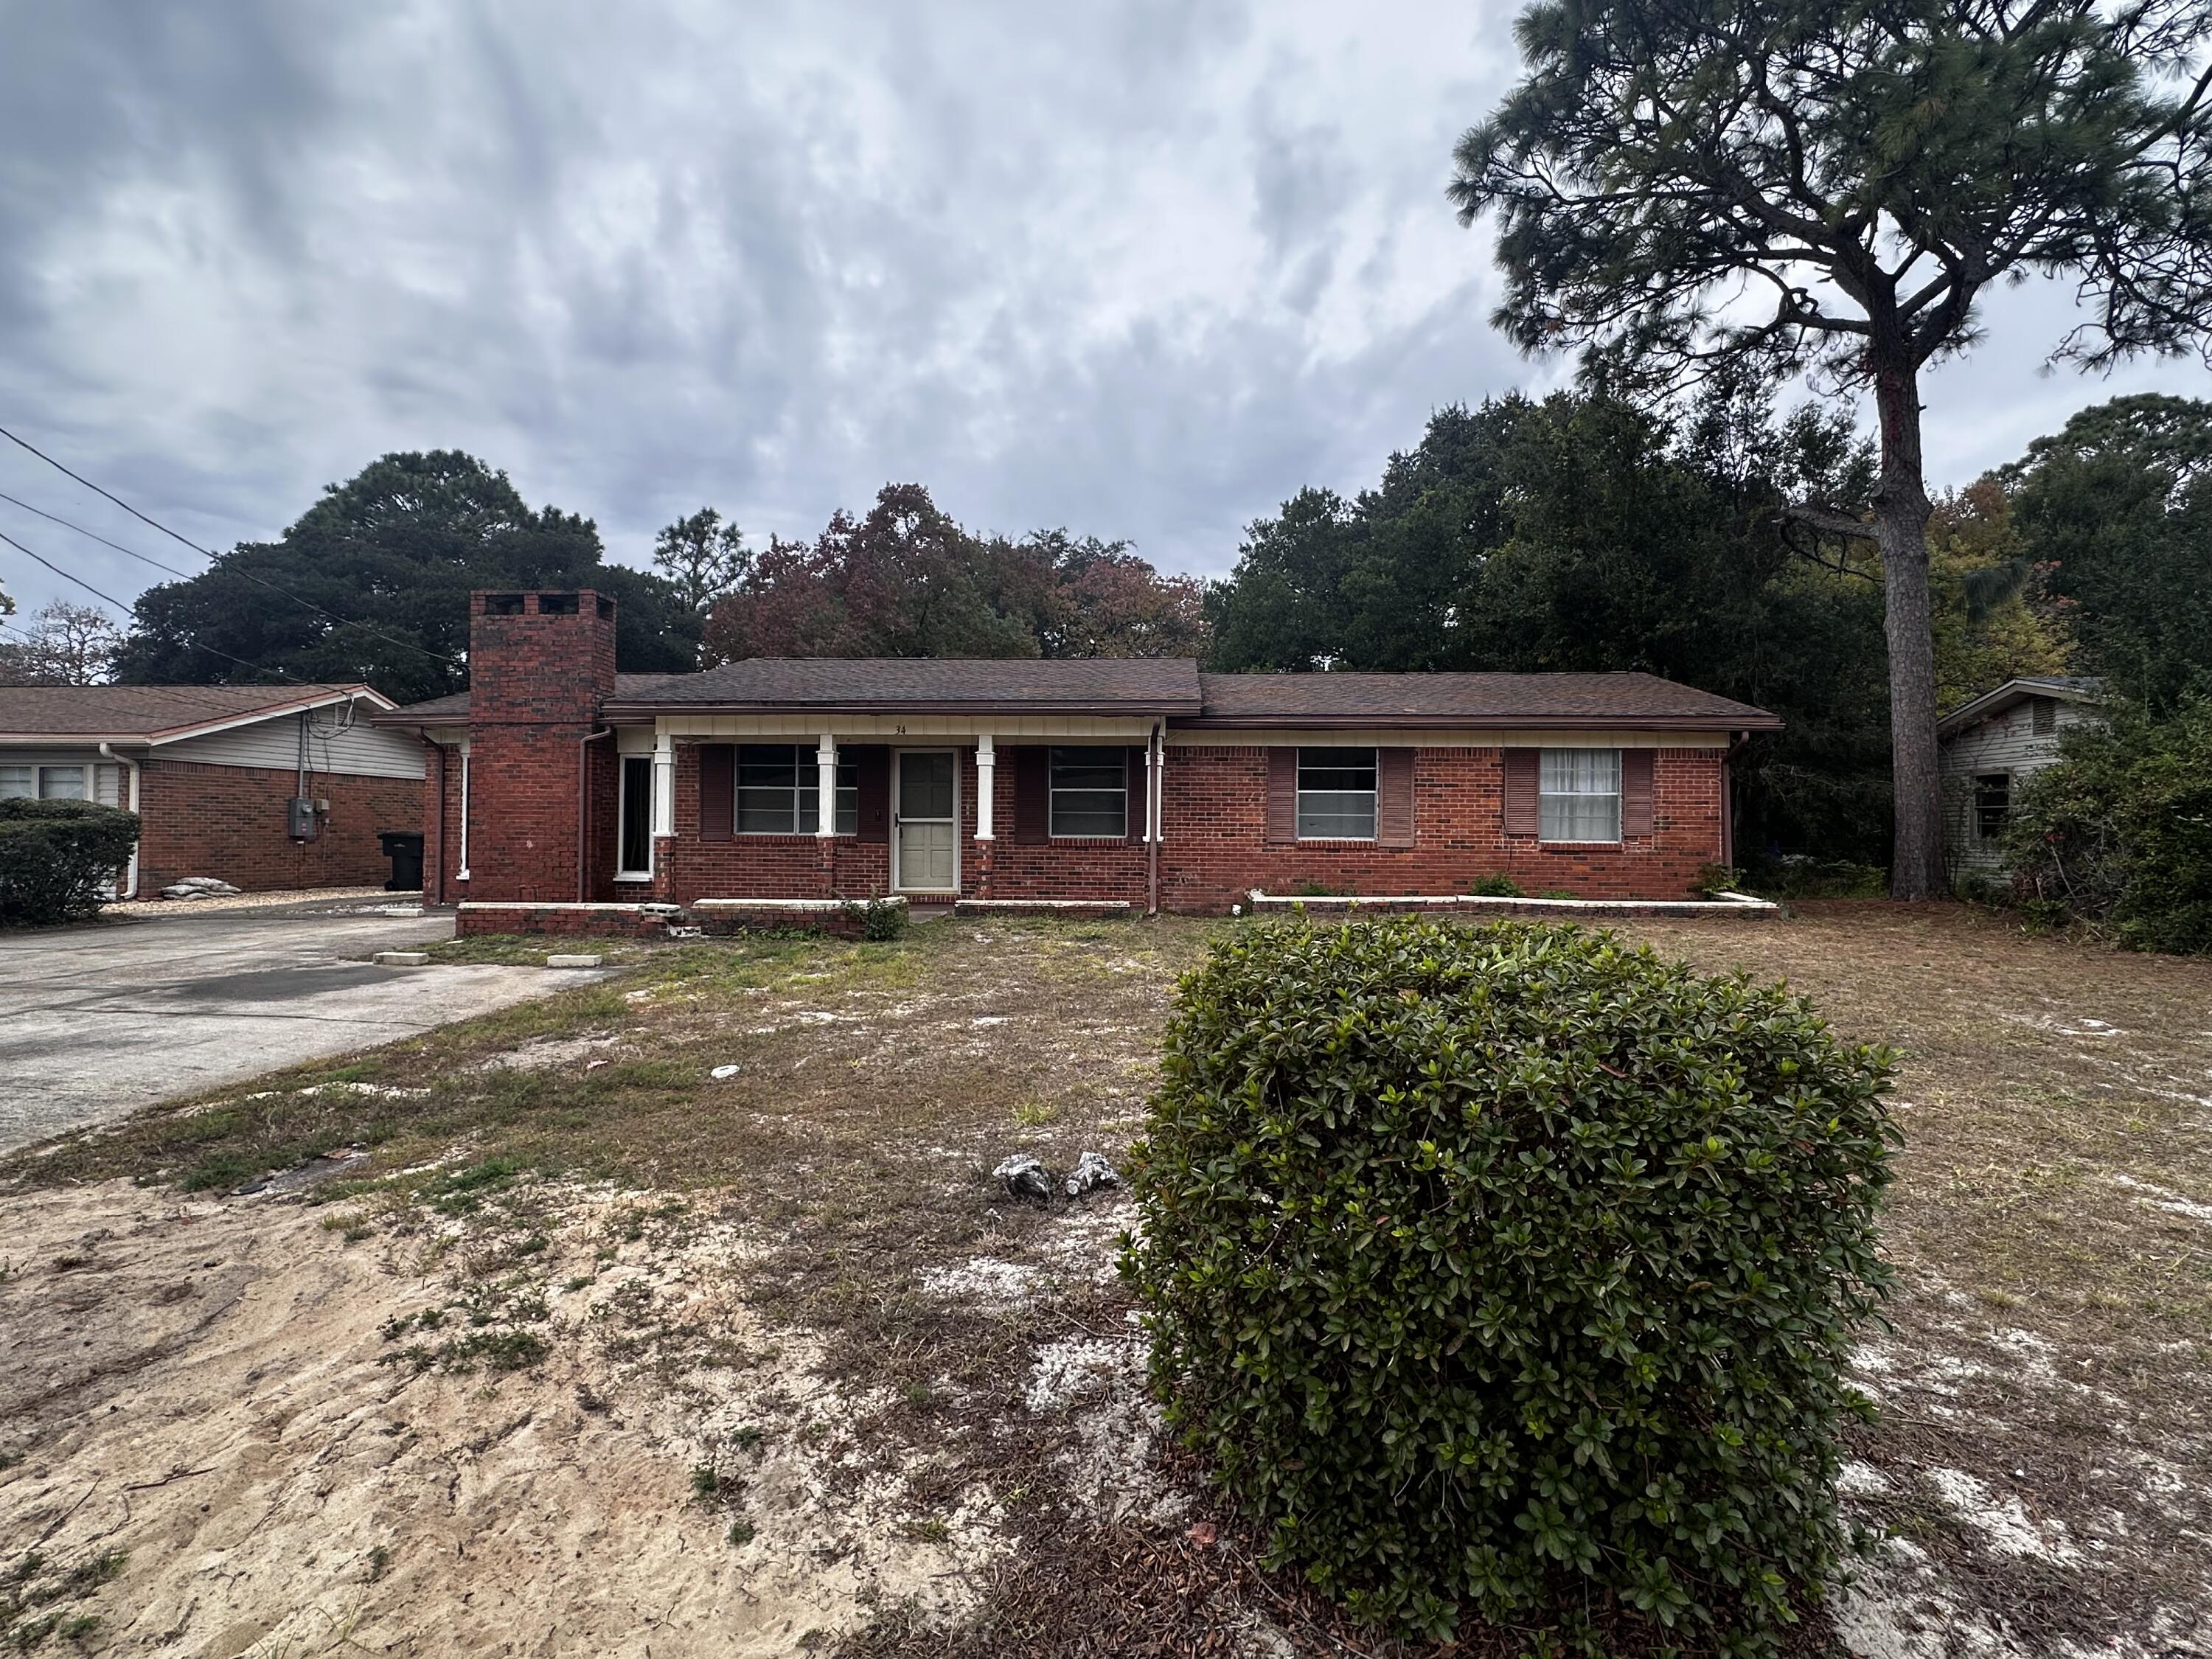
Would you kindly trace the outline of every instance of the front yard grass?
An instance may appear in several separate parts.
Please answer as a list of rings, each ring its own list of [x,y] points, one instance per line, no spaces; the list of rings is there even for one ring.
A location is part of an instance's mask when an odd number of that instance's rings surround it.
[[[752,1242],[731,1286],[769,1328],[809,1334],[828,1376],[866,1399],[872,1455],[908,1482],[903,1536],[929,1547],[987,1491],[1013,1545],[969,1579],[957,1617],[884,1604],[815,1645],[858,1653],[1206,1652],[1219,1633],[1271,1629],[1299,1653],[1384,1651],[1267,1573],[1173,1449],[1103,1443],[1100,1428],[1146,1443],[1147,1419],[1084,1378],[1134,1349],[1110,1263],[1118,1212],[1110,1196],[1047,1208],[1010,1202],[987,1172],[1017,1151],[1064,1172],[1085,1149],[1116,1158],[1139,1127],[1173,981],[1231,921],[1068,922],[948,919],[882,945],[783,939],[623,947],[621,975],[348,1060],[304,1066],[174,1103],[0,1162],[0,1205],[9,1192],[127,1177],[213,1194],[261,1182],[295,1182],[347,1237],[418,1237],[461,1289],[391,1338],[395,1369],[512,1370],[542,1358],[545,1313],[633,1249],[721,1225]],[[1963,907],[1810,904],[1784,921],[1659,921],[1624,929],[1706,969],[1788,979],[1848,1035],[1905,1052],[1896,1103],[1906,1139],[1887,1238],[1902,1280],[1890,1333],[1870,1333],[1861,1371],[1884,1417],[1861,1437],[1845,1487],[1857,1512],[1892,1534],[1840,1622],[1858,1647],[1922,1619],[2020,1652],[2195,1641],[2212,1611],[2212,1434],[2202,1403],[2212,1357],[2212,963],[2129,956],[2024,933]],[[676,1388],[717,1337],[643,1309],[618,1334],[625,1358]],[[713,1492],[670,1498],[718,1539],[753,1536],[709,1462]],[[619,1193],[589,1249],[571,1239],[559,1195],[585,1185]],[[462,946],[472,960],[549,948],[536,940]]]

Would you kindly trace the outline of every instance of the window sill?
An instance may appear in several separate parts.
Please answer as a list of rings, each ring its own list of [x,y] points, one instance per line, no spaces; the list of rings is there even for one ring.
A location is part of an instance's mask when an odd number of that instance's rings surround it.
[[[651,872],[624,872],[617,873],[612,879],[616,884],[644,884],[652,882],[653,877]]]
[[[1125,836],[1106,835],[1063,835],[1054,834],[1048,836],[1048,844],[1072,846],[1103,846],[1141,845],[1141,842],[1132,842]]]
[[[1359,837],[1340,836],[1297,836],[1294,843],[1304,846],[1319,846],[1334,845],[1352,847],[1375,847],[1380,845],[1378,838],[1374,836]]]
[[[819,836],[817,832],[741,831],[733,832],[732,839],[747,842],[778,842],[797,843],[811,843],[823,839],[848,842],[857,839],[857,832],[837,832],[826,838]]]
[[[1544,850],[1558,849],[1566,851],[1593,848],[1620,848],[1626,845],[1625,840],[1616,838],[1610,840],[1581,841],[1540,840],[1540,848]]]

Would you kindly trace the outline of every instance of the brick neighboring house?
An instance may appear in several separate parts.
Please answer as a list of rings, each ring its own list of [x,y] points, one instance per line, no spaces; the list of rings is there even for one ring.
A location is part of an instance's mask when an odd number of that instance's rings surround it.
[[[879,896],[1223,911],[1255,889],[1291,894],[1308,885],[1364,895],[1462,894],[1487,875],[1595,898],[1685,899],[1705,865],[1730,861],[1727,766],[1735,744],[1780,722],[1762,710],[1644,674],[1203,674],[1191,660],[750,659],[684,676],[616,674],[613,601],[589,592],[474,596],[469,693],[377,714],[378,724],[422,734],[434,748],[424,823],[427,896],[464,902],[463,931],[604,931],[642,923],[644,902],[741,911],[746,900],[795,904]]]
[[[384,884],[392,872],[378,838],[382,831],[416,831],[422,821],[425,754],[419,742],[370,720],[394,705],[367,685],[0,687],[0,795],[90,799],[140,812],[142,836],[119,890],[123,896],[151,892],[187,876],[213,876],[249,890]],[[298,796],[313,802],[313,834],[296,836],[289,804]]]

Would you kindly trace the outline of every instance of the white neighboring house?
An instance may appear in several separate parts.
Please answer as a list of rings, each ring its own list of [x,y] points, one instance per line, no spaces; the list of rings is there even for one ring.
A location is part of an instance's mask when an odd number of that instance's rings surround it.
[[[2081,677],[2032,677],[2014,679],[1975,698],[1940,720],[1938,727],[1948,851],[1953,879],[2001,876],[2000,844],[2019,784],[2058,759],[2062,736],[2071,726],[2104,720],[2102,681]]]

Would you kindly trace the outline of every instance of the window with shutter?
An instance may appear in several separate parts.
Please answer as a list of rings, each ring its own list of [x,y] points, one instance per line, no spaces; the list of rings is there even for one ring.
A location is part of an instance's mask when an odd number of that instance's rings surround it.
[[[1377,750],[1377,842],[1385,848],[1404,848],[1414,846],[1414,750],[1409,748],[1387,748]]]
[[[1503,751],[1503,816],[1504,834],[1513,836],[1536,836],[1540,829],[1539,793],[1540,779],[1540,751],[1532,748],[1510,748]]]
[[[1622,838],[1649,837],[1656,833],[1655,750],[1648,749],[1620,750],[1621,831]]]

